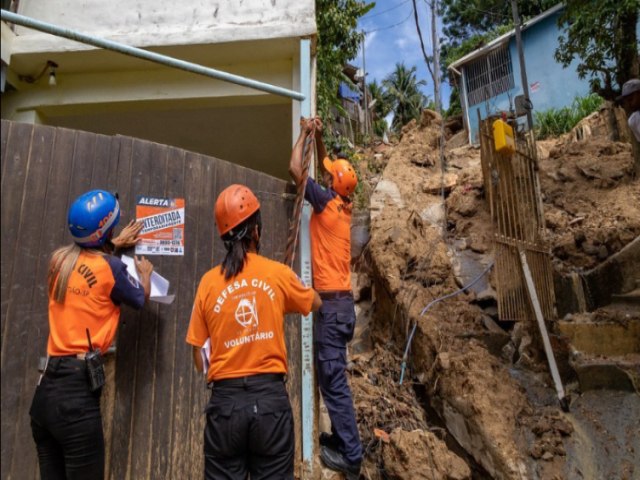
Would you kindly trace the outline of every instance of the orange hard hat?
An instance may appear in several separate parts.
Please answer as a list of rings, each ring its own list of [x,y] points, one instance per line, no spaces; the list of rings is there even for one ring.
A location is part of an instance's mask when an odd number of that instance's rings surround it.
[[[257,198],[249,188],[243,185],[237,184],[233,184],[222,191],[216,200],[214,213],[217,226],[220,236],[224,235],[243,222],[260,209],[260,204]]]
[[[349,197],[355,190],[358,181],[355,171],[349,161],[342,159],[338,159],[332,162],[327,156],[323,161],[323,166],[331,175],[333,179],[332,188],[339,194],[345,197]]]

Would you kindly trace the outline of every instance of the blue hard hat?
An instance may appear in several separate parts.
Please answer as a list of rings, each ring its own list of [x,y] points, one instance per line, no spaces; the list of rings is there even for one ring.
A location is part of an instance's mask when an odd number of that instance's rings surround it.
[[[118,224],[120,216],[120,209],[118,200],[112,193],[102,190],[92,190],[81,195],[74,201],[69,210],[68,215],[69,229],[75,243],[82,247],[89,248],[101,247],[107,240],[111,231]]]

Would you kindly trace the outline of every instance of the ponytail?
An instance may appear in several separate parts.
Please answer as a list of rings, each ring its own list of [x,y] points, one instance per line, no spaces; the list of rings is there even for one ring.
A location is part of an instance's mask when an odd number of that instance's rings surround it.
[[[227,253],[222,263],[221,269],[226,281],[241,273],[245,263],[248,250],[251,246],[253,239],[252,234],[257,224],[258,228],[258,236],[260,236],[261,230],[261,215],[259,210],[246,220],[224,235],[222,237]],[[259,251],[259,237],[256,243],[256,250]]]
[[[104,253],[94,249],[84,249],[75,243],[60,248],[53,252],[49,265],[48,274],[48,289],[49,297],[58,303],[64,303],[66,295],[69,279],[75,267],[81,252],[84,250],[91,253],[104,255]]]

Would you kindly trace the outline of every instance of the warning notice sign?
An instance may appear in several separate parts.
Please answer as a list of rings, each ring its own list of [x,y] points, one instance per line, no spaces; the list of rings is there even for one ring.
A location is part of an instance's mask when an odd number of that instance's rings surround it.
[[[136,221],[143,221],[143,228],[140,234],[141,241],[136,246],[135,253],[143,255],[184,255],[184,234],[185,204],[184,199],[175,199],[138,196],[136,208]]]

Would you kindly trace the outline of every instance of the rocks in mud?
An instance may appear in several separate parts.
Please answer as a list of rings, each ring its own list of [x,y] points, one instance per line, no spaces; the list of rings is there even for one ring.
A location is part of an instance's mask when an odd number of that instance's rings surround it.
[[[453,135],[447,142],[447,149],[451,149],[458,148],[464,146],[468,144],[468,135],[466,131],[462,130]]]
[[[398,208],[404,208],[404,202],[400,193],[398,186],[395,182],[384,179],[379,181],[370,199],[370,215],[372,220],[378,216],[384,208],[388,200],[390,202]]]
[[[468,191],[464,189],[457,189],[448,197],[447,204],[449,209],[464,217],[471,217],[476,214],[478,207],[478,203],[475,195],[472,191]]]
[[[433,157],[428,155],[425,155],[421,156],[412,156],[410,159],[411,163],[421,167],[429,167],[435,165],[435,161]]]
[[[599,188],[610,188],[616,185],[618,181],[622,179],[627,175],[631,173],[629,166],[624,170],[618,167],[610,168],[603,167],[602,165],[595,165],[590,163],[583,166],[579,161],[576,166],[579,172],[585,177],[590,180],[594,180],[593,185]]]
[[[420,125],[421,128],[426,128],[430,126],[435,123],[435,125],[439,125],[443,119],[440,114],[432,110],[424,109],[421,114]]]
[[[386,477],[401,480],[416,480],[420,479],[431,480],[463,480],[472,478],[469,466],[459,457],[449,450],[444,442],[436,437],[433,433],[423,430],[406,431],[396,428],[390,435],[390,441],[383,444],[382,453]]]
[[[457,185],[458,179],[458,175],[454,173],[447,173],[444,175],[444,179],[439,175],[430,175],[426,180],[422,187],[423,192],[432,194],[437,195],[441,193],[443,187],[445,194],[450,193],[453,188]]]
[[[563,229],[566,228],[569,222],[567,213],[561,210],[548,210],[544,212],[544,214],[546,227],[555,230]]]
[[[424,220],[433,225],[441,226],[444,218],[444,210],[443,203],[439,202],[438,203],[434,203],[424,208],[420,213],[420,217]]]
[[[556,411],[547,411],[540,415],[534,422],[531,429],[536,438],[530,448],[529,454],[533,458],[548,461],[552,460],[556,456],[566,456],[566,451],[563,442],[563,437],[567,437],[573,433],[573,427],[568,421],[564,419],[560,413]]]

